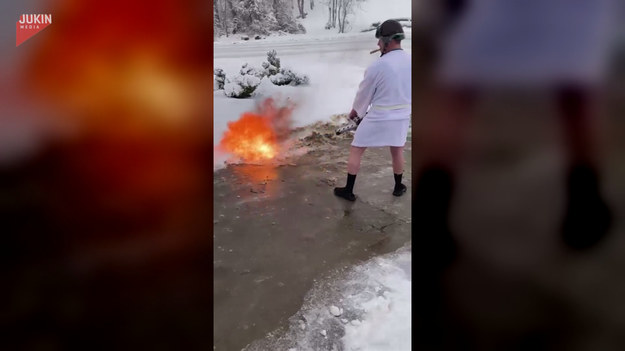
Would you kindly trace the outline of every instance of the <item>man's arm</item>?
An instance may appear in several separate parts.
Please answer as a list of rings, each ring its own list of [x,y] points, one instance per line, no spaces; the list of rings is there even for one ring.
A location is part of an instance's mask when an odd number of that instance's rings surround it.
[[[375,66],[371,66],[365,71],[364,80],[360,83],[358,91],[354,100],[352,111],[350,113],[350,118],[352,118],[352,115],[357,116],[363,117],[371,103],[375,90],[377,74],[377,69],[375,69]]]

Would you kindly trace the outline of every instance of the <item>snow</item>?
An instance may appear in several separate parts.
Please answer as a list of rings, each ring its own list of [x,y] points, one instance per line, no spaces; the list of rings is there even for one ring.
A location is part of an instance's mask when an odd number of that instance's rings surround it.
[[[410,350],[411,320],[411,303],[410,252],[389,260],[378,260],[378,265],[371,268],[370,276],[380,287],[377,296],[365,295],[355,296],[354,300],[355,304],[364,310],[365,314],[360,322],[346,326],[344,340],[347,350],[368,350],[375,351],[398,350]]]
[[[325,29],[325,26],[328,21],[328,6],[323,4],[323,0],[316,0],[314,10],[310,10],[307,0],[306,3],[306,11],[308,14],[305,19],[298,19],[298,22],[302,24],[306,30],[306,34],[274,34],[264,37],[260,40],[243,40],[244,35],[235,35],[223,36],[213,39],[217,43],[233,43],[249,45],[254,45],[259,42],[268,41],[280,42],[289,41],[298,41],[304,38],[312,38],[325,39],[340,36],[349,36],[360,35],[362,30],[369,29],[372,23],[379,22],[393,18],[410,18],[412,9],[411,1],[403,0],[367,0],[363,2],[357,1],[353,13],[348,15],[347,19],[350,23],[350,27],[346,33],[338,34],[338,28]],[[368,32],[369,37],[373,35],[373,32]]]
[[[342,309],[333,305],[330,308],[330,312],[333,316],[338,317],[342,314]]]
[[[367,0],[365,3],[356,1],[356,6],[353,14],[346,17],[351,25],[351,31],[347,33],[357,32],[370,27],[373,22],[382,22],[387,19],[394,18],[411,18],[411,1],[399,0]],[[315,11],[306,10],[309,14],[306,18],[300,21],[306,29],[308,35],[322,35],[337,31],[337,29],[325,30],[324,27],[328,20],[328,7],[323,5],[322,1],[317,0],[315,3]]]
[[[293,348],[306,351],[317,350],[335,350],[400,351],[411,350],[411,250],[408,244],[396,252],[373,258],[363,263],[332,274],[322,279],[317,279],[313,287],[306,297],[302,308],[290,318],[290,326],[287,332],[271,332],[267,338],[251,343],[243,350],[250,351],[273,349],[277,350]],[[341,313],[340,319],[334,314],[338,309]]]
[[[365,272],[366,278],[365,285],[371,287],[375,286],[378,290],[377,296],[370,294],[368,290],[364,289],[350,297],[346,300],[352,303],[351,309],[363,309],[364,313],[360,319],[356,319],[345,326],[345,334],[343,339],[346,350],[397,351],[411,350],[411,252],[407,250],[396,254],[375,259],[356,269]]]

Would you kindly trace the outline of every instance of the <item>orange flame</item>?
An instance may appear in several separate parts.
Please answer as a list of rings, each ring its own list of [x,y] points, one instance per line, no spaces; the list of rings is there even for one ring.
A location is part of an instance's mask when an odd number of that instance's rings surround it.
[[[273,98],[267,98],[258,104],[256,108],[256,112],[245,112],[238,121],[228,123],[228,129],[224,134],[222,139],[220,145],[223,150],[243,159],[244,161],[259,162],[271,160],[278,156],[281,148],[281,144],[289,137],[291,124],[291,114],[295,107],[294,103],[287,100],[283,106],[277,106]]]
[[[247,161],[263,161],[272,159],[277,156],[279,147],[277,140],[277,136],[272,127],[269,120],[260,115],[248,112],[243,114],[241,118],[237,121],[228,123],[228,129],[224,134],[221,145],[225,150]]]

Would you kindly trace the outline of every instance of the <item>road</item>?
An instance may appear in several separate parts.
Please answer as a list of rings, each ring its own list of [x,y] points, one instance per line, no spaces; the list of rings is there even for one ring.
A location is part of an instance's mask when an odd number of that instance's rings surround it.
[[[266,52],[273,49],[279,52],[281,56],[288,55],[299,55],[309,53],[322,53],[361,50],[370,51],[376,48],[376,41],[372,32],[366,32],[350,35],[338,36],[316,37],[302,36],[296,38],[292,37],[258,40],[231,42],[216,42],[214,45],[214,58],[218,59],[225,58],[235,58],[261,56],[266,55]],[[411,48],[411,34],[407,32],[407,38],[401,44],[406,48]]]

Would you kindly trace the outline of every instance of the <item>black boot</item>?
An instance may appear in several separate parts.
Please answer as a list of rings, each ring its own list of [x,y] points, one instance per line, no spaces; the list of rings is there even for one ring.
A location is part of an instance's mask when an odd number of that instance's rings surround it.
[[[413,311],[417,325],[415,336],[416,343],[426,349],[438,350],[443,348],[445,337],[445,332],[448,327],[444,319],[446,302],[444,298],[444,275],[450,265],[456,258],[456,246],[449,226],[450,208],[454,187],[454,181],[451,170],[438,165],[429,165],[418,172],[412,199],[412,243],[414,263],[413,279],[418,282],[420,288],[414,292],[413,301]]]
[[[454,181],[451,171],[443,167],[433,165],[424,168],[418,176],[416,187],[414,191],[412,202],[413,244],[417,260],[430,270],[437,271],[444,270],[456,257],[456,246],[451,233],[449,216],[450,212],[450,207],[454,189]]]
[[[591,167],[586,165],[577,165],[570,168],[568,173],[566,186],[567,198],[565,214],[562,229],[562,235],[564,243],[573,249],[584,249],[589,248],[599,242],[608,232],[611,225],[612,217],[610,210],[600,194],[598,177],[595,170]]]
[[[349,201],[355,201],[356,197],[354,193],[353,192],[354,182],[355,184],[356,175],[354,174],[349,174],[348,172],[347,179],[347,183],[345,187],[335,187],[334,189],[334,193],[335,195],[343,198]]]
[[[401,174],[394,174],[395,184],[394,190],[393,193],[394,196],[401,196],[406,192],[407,188],[404,184],[401,183],[403,173]]]

